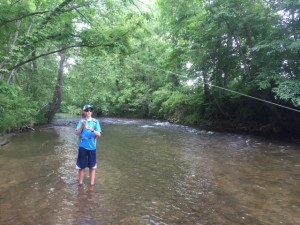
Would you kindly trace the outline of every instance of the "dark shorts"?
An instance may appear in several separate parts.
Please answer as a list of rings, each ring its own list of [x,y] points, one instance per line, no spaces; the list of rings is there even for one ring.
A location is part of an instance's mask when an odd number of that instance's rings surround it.
[[[93,169],[97,168],[96,155],[96,150],[88,150],[84,148],[79,147],[78,152],[78,154],[76,166],[77,169],[83,169],[87,167],[91,169]]]

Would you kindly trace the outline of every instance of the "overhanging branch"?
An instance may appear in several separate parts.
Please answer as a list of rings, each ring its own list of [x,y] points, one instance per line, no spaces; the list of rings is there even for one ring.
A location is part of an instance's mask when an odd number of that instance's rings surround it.
[[[114,45],[112,44],[105,44],[93,45],[83,44],[81,45],[73,45],[67,46],[63,48],[47,52],[48,53],[44,53],[31,58],[16,64],[13,67],[9,68],[9,71],[16,69],[32,61],[37,60],[37,59],[45,56],[54,54],[68,49],[75,48],[81,48],[85,47],[90,48],[96,48],[101,46],[102,47],[111,47]]]

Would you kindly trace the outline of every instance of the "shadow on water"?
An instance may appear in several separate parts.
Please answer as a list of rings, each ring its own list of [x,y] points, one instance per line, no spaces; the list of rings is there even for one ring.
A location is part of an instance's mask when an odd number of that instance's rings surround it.
[[[77,138],[74,132],[78,118],[57,119],[52,128],[42,128],[14,137],[9,145],[0,148],[0,167],[2,174],[0,178],[0,224],[72,224],[76,225],[101,224],[121,224],[125,225],[154,224],[193,224],[197,225],[224,224],[232,225],[249,224],[261,225],[288,224],[300,224],[300,183],[299,179],[300,165],[300,156],[299,145],[247,135],[242,135],[211,132],[159,121],[146,120],[102,119],[103,136],[98,140],[98,166],[95,186],[90,188],[87,176],[83,186],[78,186],[75,165],[77,153]]]

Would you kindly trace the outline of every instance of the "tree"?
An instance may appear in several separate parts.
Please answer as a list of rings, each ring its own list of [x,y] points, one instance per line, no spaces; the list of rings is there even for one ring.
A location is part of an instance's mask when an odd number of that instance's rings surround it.
[[[63,51],[59,53],[60,57],[60,60],[58,73],[57,82],[55,90],[53,97],[53,100],[50,106],[50,110],[49,108],[47,119],[49,124],[53,119],[55,114],[58,110],[60,106],[62,99],[62,95],[64,84],[64,69],[66,58],[66,53],[67,52]],[[62,48],[63,50],[66,45],[66,40],[64,40],[62,44]]]
[[[128,44],[127,35],[131,31],[120,27],[112,27],[113,22],[108,24],[106,18],[97,15],[97,11],[98,1],[73,0],[55,1],[48,2],[29,0],[31,1],[22,2],[18,5],[10,2],[10,1],[3,3],[2,11],[4,15],[10,15],[1,19],[0,24],[4,29],[1,33],[3,45],[0,54],[0,80],[6,80],[9,85],[19,81],[30,81],[24,76],[32,76],[31,72],[37,74],[41,68],[36,68],[43,64],[37,63],[41,58],[54,55],[54,61],[57,54],[64,55],[68,49],[81,48],[91,48],[94,52],[109,51],[112,49],[126,51]],[[63,69],[61,63],[59,75],[52,103],[47,99],[33,99],[38,103],[37,108],[42,108],[49,105],[49,111],[44,113],[48,116],[48,121],[51,121],[60,104],[59,96],[62,91]],[[31,85],[27,83],[19,83],[20,86],[26,87],[26,90],[33,90],[27,87]],[[79,28],[77,24],[84,24],[87,28]],[[108,0],[105,4],[112,4]],[[48,8],[54,8],[50,11],[46,10]],[[16,77],[17,73],[23,77]],[[85,54],[89,51],[81,51]],[[62,41],[66,44],[61,45]],[[28,74],[24,73],[28,70]]]

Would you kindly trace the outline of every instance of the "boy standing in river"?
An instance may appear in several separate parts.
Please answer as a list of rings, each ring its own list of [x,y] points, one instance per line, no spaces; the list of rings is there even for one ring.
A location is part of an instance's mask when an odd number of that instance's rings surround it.
[[[83,110],[84,118],[79,121],[76,128],[76,133],[79,137],[79,144],[77,161],[76,166],[78,170],[79,185],[83,184],[85,169],[87,166],[89,169],[90,185],[94,185],[97,165],[96,156],[96,144],[97,140],[96,138],[101,136],[101,127],[99,121],[93,118],[92,117],[92,113],[93,107],[90,104],[84,105]]]

